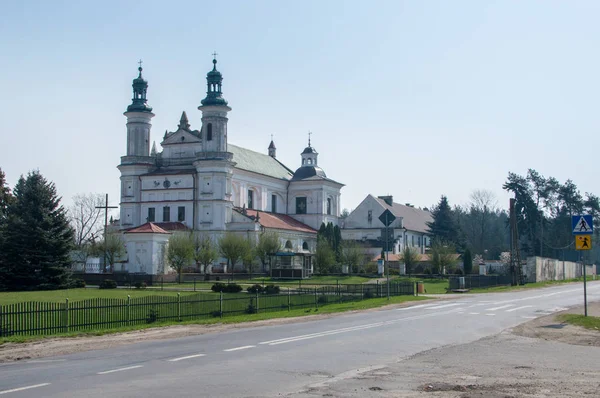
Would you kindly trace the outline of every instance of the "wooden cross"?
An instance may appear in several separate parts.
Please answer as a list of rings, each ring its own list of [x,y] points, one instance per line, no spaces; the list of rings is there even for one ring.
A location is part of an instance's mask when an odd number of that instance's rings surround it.
[[[142,66],[142,61],[141,58],[138,62],[140,69]]]
[[[216,59],[216,57],[218,54],[218,52],[217,54],[215,50],[213,53],[214,54],[212,54],[214,59]]]
[[[311,138],[312,132],[309,131],[308,136],[309,136],[308,143],[309,148],[311,145]]]
[[[108,209],[115,209],[119,207],[117,206],[108,206],[108,194],[106,194],[105,198],[105,202],[104,206],[97,206],[94,208],[100,209],[104,209],[105,213],[104,237],[105,245],[105,254],[104,252],[105,258],[105,267],[104,267],[106,270],[106,260],[107,256],[106,249],[106,238],[108,223]],[[141,64],[141,59],[140,61],[140,66]]]

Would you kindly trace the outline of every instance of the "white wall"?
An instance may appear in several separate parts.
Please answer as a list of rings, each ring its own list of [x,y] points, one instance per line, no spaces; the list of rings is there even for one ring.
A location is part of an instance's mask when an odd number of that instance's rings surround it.
[[[526,281],[531,283],[552,280],[559,280],[579,278],[583,276],[583,269],[581,264],[572,262],[554,259],[538,257],[527,257],[527,263],[524,267],[523,271],[526,277]],[[586,273],[589,275],[596,275],[596,267],[591,265],[586,267]]]

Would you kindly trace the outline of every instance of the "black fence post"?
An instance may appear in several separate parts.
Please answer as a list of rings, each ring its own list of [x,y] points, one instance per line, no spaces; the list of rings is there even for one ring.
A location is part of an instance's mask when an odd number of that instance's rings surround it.
[[[220,311],[219,309],[220,314],[220,318],[224,317],[223,316],[223,294],[221,290],[220,293],[220,298],[219,305]]]
[[[194,292],[196,292],[196,277],[194,277]]]
[[[288,311],[292,310],[291,309],[291,290],[288,286]]]

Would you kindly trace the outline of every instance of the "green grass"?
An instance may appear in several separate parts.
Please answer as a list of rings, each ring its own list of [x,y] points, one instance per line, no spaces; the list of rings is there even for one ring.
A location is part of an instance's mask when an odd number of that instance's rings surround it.
[[[485,288],[476,288],[470,289],[469,293],[477,293],[500,292],[505,292],[516,291],[539,288],[549,287],[568,283],[583,282],[583,277],[578,278],[556,281],[548,281],[532,283],[526,283],[525,285],[513,286],[500,286]],[[589,276],[586,278],[588,282],[596,280]]]
[[[294,309],[290,311],[262,312],[255,314],[247,314],[231,316],[220,318],[219,317],[196,320],[192,320],[180,322],[170,320],[151,324],[143,324],[131,326],[123,326],[106,329],[92,329],[81,332],[61,333],[45,336],[22,336],[0,337],[0,347],[6,343],[20,343],[32,341],[43,340],[47,338],[64,337],[96,336],[122,332],[175,325],[186,325],[195,324],[204,325],[241,323],[280,318],[288,318],[301,317],[311,315],[326,314],[369,309],[387,305],[415,301],[425,300],[428,299],[424,297],[404,296],[393,296],[388,302],[387,298],[378,298],[335,304],[330,304],[316,308],[310,308]]]
[[[22,302],[34,301],[45,302],[64,303],[67,298],[71,301],[75,301],[98,298],[113,298],[126,299],[129,294],[132,298],[158,295],[163,296],[176,296],[177,292],[143,289],[106,289],[82,288],[80,289],[72,289],[45,291],[11,292],[0,292],[0,305],[7,305]],[[192,294],[194,292],[181,292],[181,296]]]
[[[448,287],[449,283],[448,279],[421,279],[410,277],[400,276],[392,279],[393,281],[408,282],[423,282],[425,290],[425,294],[445,294]]]
[[[584,328],[589,329],[595,330],[600,332],[600,317],[596,317],[592,316],[585,317],[584,315],[572,314],[562,314],[557,317],[562,322],[584,327]]]

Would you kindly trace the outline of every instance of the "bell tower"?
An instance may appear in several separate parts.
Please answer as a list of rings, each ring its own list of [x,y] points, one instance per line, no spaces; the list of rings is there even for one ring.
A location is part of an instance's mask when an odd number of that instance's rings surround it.
[[[216,68],[217,60],[213,57],[213,69],[207,73],[207,93],[205,98],[201,101],[201,105],[197,108],[202,111],[202,130],[203,152],[227,152],[227,132],[228,112],[232,110],[228,105],[227,101],[222,97],[222,83],[223,79],[221,74]],[[214,52],[213,56],[218,55]]]
[[[232,160],[234,155],[228,151],[227,140],[227,131],[228,113],[231,109],[222,95],[222,85],[223,77],[216,67],[216,52],[213,56],[213,69],[207,73],[207,92],[198,109],[202,112],[202,150],[196,153],[197,158],[194,164],[198,177],[196,212],[198,219],[196,224],[200,230],[211,230],[222,231],[226,230],[226,224],[231,223],[233,206],[232,195],[232,185],[231,181],[235,164]]]
[[[152,112],[152,108],[147,103],[147,94],[148,82],[142,78],[142,62],[140,59],[138,69],[139,73],[138,77],[133,80],[133,96],[131,105],[127,106],[127,110],[124,114],[127,118],[127,156],[149,156],[150,152],[150,141],[151,119],[155,116]]]

